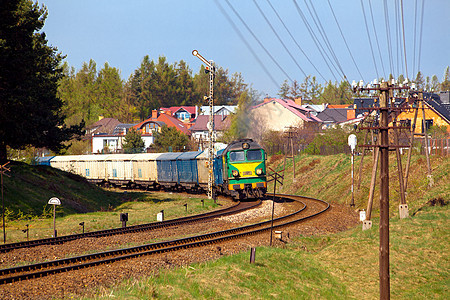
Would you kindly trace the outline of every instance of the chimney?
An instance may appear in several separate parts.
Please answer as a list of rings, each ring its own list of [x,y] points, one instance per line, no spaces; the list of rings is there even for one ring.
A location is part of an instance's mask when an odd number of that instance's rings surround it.
[[[264,103],[269,102],[273,99],[269,97],[265,97],[264,99]]]
[[[294,99],[295,103],[300,106],[302,105],[302,98],[300,97],[298,97]]]
[[[159,114],[158,115],[158,110],[154,109],[156,110],[152,110],[152,119],[157,119]]]
[[[355,117],[355,110],[353,109],[347,109],[347,120],[354,119]]]

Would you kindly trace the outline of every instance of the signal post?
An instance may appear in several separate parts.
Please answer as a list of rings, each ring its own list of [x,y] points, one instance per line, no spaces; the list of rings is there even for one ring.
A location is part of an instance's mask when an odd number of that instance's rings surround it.
[[[197,50],[193,50],[192,54],[197,57],[206,65],[205,72],[209,74],[209,96],[205,96],[205,100],[209,101],[210,116],[209,114],[208,131],[209,140],[208,147],[208,166],[209,170],[208,183],[208,189],[207,193],[209,200],[214,198],[213,186],[214,176],[213,172],[214,146],[215,138],[214,115],[214,102],[213,98],[214,94],[214,86],[215,68],[213,60],[209,61],[199,54]]]

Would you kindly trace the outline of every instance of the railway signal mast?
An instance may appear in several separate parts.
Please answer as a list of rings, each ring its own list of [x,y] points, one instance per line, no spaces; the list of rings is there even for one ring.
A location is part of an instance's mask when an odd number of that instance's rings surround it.
[[[205,100],[209,101],[210,116],[209,114],[208,131],[209,142],[208,149],[208,166],[209,170],[208,183],[208,189],[207,194],[209,199],[213,199],[213,179],[214,181],[213,172],[213,166],[214,144],[215,138],[214,115],[214,102],[213,98],[214,94],[213,84],[214,86],[215,69],[214,62],[211,60],[209,61],[199,54],[197,50],[193,50],[192,54],[201,60],[206,66],[205,72],[209,73],[209,96],[205,96]]]

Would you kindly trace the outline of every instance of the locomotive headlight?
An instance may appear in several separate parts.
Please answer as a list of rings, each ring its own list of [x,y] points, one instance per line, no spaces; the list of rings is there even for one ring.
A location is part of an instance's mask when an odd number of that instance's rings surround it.
[[[234,177],[238,177],[239,175],[239,171],[237,170],[232,170],[232,174]]]
[[[258,169],[256,169],[256,174],[258,175],[262,175],[263,174],[263,170],[260,168]]]

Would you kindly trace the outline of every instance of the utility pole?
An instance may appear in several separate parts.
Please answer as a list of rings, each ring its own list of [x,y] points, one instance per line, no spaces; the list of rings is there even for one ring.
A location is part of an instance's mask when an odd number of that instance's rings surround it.
[[[390,298],[390,285],[389,262],[389,152],[390,148],[406,147],[402,145],[389,145],[389,129],[397,129],[397,126],[389,127],[389,112],[400,109],[393,107],[395,103],[390,101],[391,95],[393,101],[393,90],[409,89],[408,86],[397,85],[386,82],[377,83],[372,86],[365,88],[363,82],[361,81],[358,88],[354,82],[352,90],[357,91],[372,90],[379,91],[379,108],[371,108],[374,110],[379,110],[379,126],[368,127],[359,129],[375,129],[379,130],[379,145],[363,145],[367,147],[378,147],[379,151],[380,165],[380,224],[379,234],[380,236],[379,257],[379,271],[380,293],[380,299],[386,300]],[[372,179],[374,183],[376,171],[376,159],[375,161]],[[370,217],[370,210],[368,212]]]
[[[209,104],[210,114],[209,113],[208,132],[209,139],[208,148],[208,166],[209,170],[208,183],[208,189],[207,194],[209,199],[214,199],[213,190],[213,186],[214,176],[213,172],[214,146],[215,135],[214,118],[214,89],[215,68],[213,60],[209,61],[199,54],[197,50],[193,50],[192,54],[198,58],[206,65],[205,72],[209,73],[209,96],[205,96],[205,100],[208,100]]]
[[[9,175],[5,173],[10,171],[10,168],[6,167],[9,163],[8,161],[6,164],[0,165],[1,189],[2,207],[3,228],[3,237],[4,243],[6,243],[6,239],[5,220],[5,206],[4,201],[3,182],[3,175],[9,176]]]

